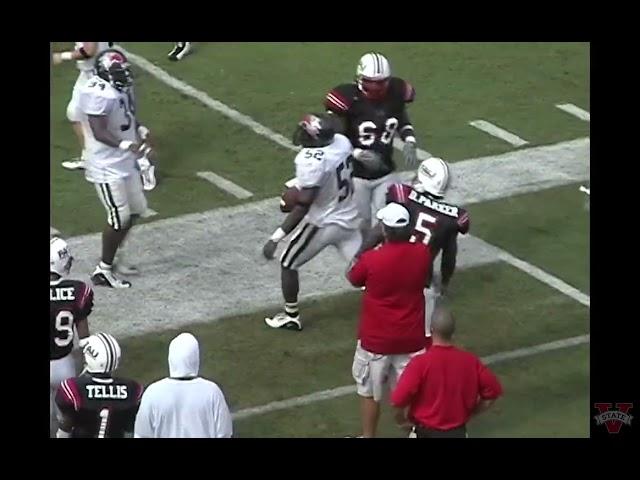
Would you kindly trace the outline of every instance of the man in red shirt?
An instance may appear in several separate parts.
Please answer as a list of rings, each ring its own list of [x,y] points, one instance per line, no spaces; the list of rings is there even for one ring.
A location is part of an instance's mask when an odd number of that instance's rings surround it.
[[[466,424],[471,417],[487,410],[502,393],[502,387],[496,376],[473,354],[455,347],[452,343],[452,337],[455,330],[455,320],[450,311],[444,307],[438,305],[433,316],[431,326],[433,342],[427,353],[413,357],[401,376],[395,389],[392,393],[391,402],[394,407],[403,409],[408,407],[408,411],[397,412],[396,421],[401,426],[408,421],[414,425],[417,438],[463,438],[467,437]]]
[[[381,247],[364,253],[347,273],[348,280],[356,287],[366,287],[363,295],[358,334],[358,341],[352,368],[352,372],[361,400],[363,437],[375,437],[380,411],[380,402],[387,384],[392,388],[412,356],[425,351],[425,306],[424,287],[429,279],[432,262],[430,247],[422,243],[410,243],[412,231],[409,212],[405,206],[397,203],[390,203],[377,213],[377,218],[382,222],[385,242]]]

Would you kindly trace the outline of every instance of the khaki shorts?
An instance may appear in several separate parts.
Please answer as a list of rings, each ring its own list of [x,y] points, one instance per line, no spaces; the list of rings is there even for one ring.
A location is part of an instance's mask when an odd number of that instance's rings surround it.
[[[394,388],[398,380],[412,357],[419,354],[424,353],[424,349],[408,354],[386,355],[372,353],[367,351],[361,347],[360,340],[357,344],[352,369],[352,374],[357,386],[357,391],[358,395],[369,398],[373,397],[376,402],[380,402],[387,388],[389,392]]]

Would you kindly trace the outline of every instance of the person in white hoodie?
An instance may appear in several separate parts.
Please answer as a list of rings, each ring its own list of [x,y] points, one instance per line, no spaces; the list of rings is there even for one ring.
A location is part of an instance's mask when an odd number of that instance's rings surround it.
[[[170,342],[168,358],[170,376],[151,384],[144,392],[136,418],[134,430],[134,438],[230,438],[233,432],[231,415],[223,393],[216,383],[198,376],[200,359],[198,340],[191,333],[182,333]]]

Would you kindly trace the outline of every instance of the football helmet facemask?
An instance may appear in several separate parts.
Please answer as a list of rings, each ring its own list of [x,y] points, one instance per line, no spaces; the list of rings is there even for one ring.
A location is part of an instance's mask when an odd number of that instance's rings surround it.
[[[97,75],[104,80],[108,82],[115,88],[120,91],[133,85],[133,75],[131,71],[129,62],[124,54],[118,50],[114,49],[107,49],[102,52],[96,57],[95,64],[95,70]]]

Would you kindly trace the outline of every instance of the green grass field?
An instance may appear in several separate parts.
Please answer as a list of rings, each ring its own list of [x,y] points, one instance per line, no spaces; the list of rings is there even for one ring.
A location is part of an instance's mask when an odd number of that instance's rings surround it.
[[[300,114],[321,109],[324,93],[334,85],[352,80],[359,55],[375,47],[388,56],[396,74],[411,81],[419,94],[410,110],[421,147],[450,161],[511,152],[514,147],[467,125],[470,120],[486,119],[527,139],[532,147],[589,136],[589,125],[553,107],[558,103],[572,103],[589,110],[589,44],[553,43],[332,44],[328,43],[195,44],[195,53],[177,64],[165,59],[170,43],[125,43],[125,48],[151,61],[173,75],[289,138]],[[150,206],[160,214],[153,221],[279,195],[283,181],[292,177],[292,153],[171,88],[134,66],[139,118],[153,131],[158,143],[160,186],[149,195]],[[202,351],[201,374],[220,383],[234,411],[350,384],[360,294],[356,292],[303,303],[305,330],[301,333],[266,329],[261,319],[273,310],[233,317],[187,328],[200,339]],[[458,321],[458,343],[483,356],[589,333],[589,308],[503,262],[457,271],[450,294]],[[492,365],[503,382],[506,394],[493,410],[472,422],[469,434],[480,437],[584,437],[589,435],[589,345],[584,345]],[[585,293],[589,294],[589,214],[576,184],[470,205],[473,234],[552,274]],[[79,172],[64,171],[59,162],[79,154],[64,113],[77,72],[71,64],[52,68],[51,122],[52,224],[67,237],[101,231],[105,215],[93,189]],[[340,437],[359,433],[358,401],[354,394],[236,421],[238,437]],[[163,331],[122,339],[123,359],[121,373],[148,383],[167,374],[166,348],[177,331]],[[254,193],[250,200],[240,201],[194,175],[203,170],[212,170]],[[386,436],[401,436],[386,414],[379,432]],[[54,44],[53,49],[68,48],[66,44]]]

